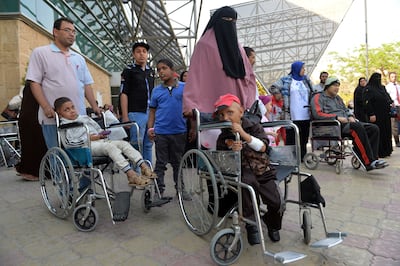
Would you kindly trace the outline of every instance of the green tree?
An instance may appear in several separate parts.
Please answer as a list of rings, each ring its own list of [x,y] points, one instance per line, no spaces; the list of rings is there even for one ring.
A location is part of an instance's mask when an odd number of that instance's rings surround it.
[[[345,55],[341,55],[336,52],[328,53],[331,59],[327,69],[330,75],[334,75],[339,77],[341,81],[341,89],[340,94],[347,103],[353,96],[354,89],[358,84],[359,77],[366,77],[366,47],[364,44]],[[388,82],[388,73],[393,71],[399,73],[400,73],[400,42],[383,44],[382,46],[375,48],[368,48],[368,73],[369,77],[373,72],[378,72],[382,74],[382,83],[385,84]]]

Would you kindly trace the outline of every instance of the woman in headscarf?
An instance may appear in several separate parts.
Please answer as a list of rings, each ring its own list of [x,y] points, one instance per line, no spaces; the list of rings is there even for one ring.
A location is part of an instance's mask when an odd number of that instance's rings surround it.
[[[373,73],[370,78],[365,89],[365,103],[367,116],[370,123],[374,123],[378,126],[380,130],[378,155],[381,159],[391,155],[393,149],[392,144],[390,112],[390,107],[393,101],[390,96],[387,92],[381,81],[381,73]]]
[[[301,154],[301,161],[307,152],[306,147],[309,138],[310,120],[310,114],[309,109],[313,88],[310,80],[305,74],[304,62],[296,61],[291,65],[291,70],[289,74],[279,79],[274,85],[279,88],[282,94],[284,103],[283,105],[284,117],[285,120],[292,120],[294,124],[296,124],[299,130]],[[286,145],[294,145],[294,130],[290,129],[287,129],[286,136]]]
[[[211,17],[202,36],[195,47],[191,59],[188,78],[186,82],[183,94],[183,112],[185,116],[192,117],[192,110],[196,108],[202,113],[202,120],[210,119],[215,110],[214,103],[218,100],[221,95],[232,94],[238,97],[242,105],[245,109],[249,109],[256,100],[256,84],[255,77],[252,66],[249,61],[243,48],[238,42],[236,26],[237,13],[232,7],[224,6],[215,11]],[[219,200],[219,214],[224,215],[229,210],[231,206],[237,202],[236,193],[230,193]],[[248,240],[253,244],[259,243],[259,238],[256,226],[248,227]],[[196,135],[194,124],[193,122],[189,135],[190,141],[194,141]],[[202,139],[208,139],[204,135]],[[210,142],[216,143],[216,139]],[[206,130],[205,133],[212,134]],[[220,134],[217,131],[216,137]],[[205,113],[210,113],[208,117]]]
[[[207,113],[214,113],[214,103],[220,95],[230,93],[237,96],[240,100],[245,108],[250,108],[256,98],[256,87],[255,76],[251,65],[242,46],[238,42],[236,28],[237,13],[233,8],[227,6],[217,9],[210,19],[202,36],[199,40],[195,48],[191,59],[188,79],[186,83],[183,98],[183,111],[185,115],[190,116],[193,109],[196,108],[202,112]]]
[[[364,96],[364,92],[367,81],[365,77],[361,77],[358,82],[358,86],[356,88],[354,92],[353,98],[354,102],[354,114],[355,116],[359,121],[366,122],[368,121],[366,114],[364,104],[365,106]]]

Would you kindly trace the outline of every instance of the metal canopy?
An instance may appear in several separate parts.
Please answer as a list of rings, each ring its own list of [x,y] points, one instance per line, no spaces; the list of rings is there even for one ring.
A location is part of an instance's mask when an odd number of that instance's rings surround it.
[[[311,74],[335,33],[353,0],[329,0],[323,1],[301,0],[260,0],[245,3],[233,6],[238,13],[237,28],[239,40],[242,45],[251,47],[255,50],[257,60],[255,71],[265,84],[269,86],[280,77],[288,74],[292,63],[299,60],[305,62],[307,74]]]
[[[162,58],[168,58],[172,61],[177,71],[186,69],[188,58],[190,57],[192,45],[189,42],[196,39],[197,29],[197,8],[195,0],[187,1],[168,1],[162,0],[158,1],[136,0],[124,1],[128,6],[130,10],[133,23],[132,34],[132,43],[138,41],[146,41],[150,46],[150,63],[154,66],[157,61]],[[175,21],[171,19],[178,12],[184,12],[186,17],[184,23]]]

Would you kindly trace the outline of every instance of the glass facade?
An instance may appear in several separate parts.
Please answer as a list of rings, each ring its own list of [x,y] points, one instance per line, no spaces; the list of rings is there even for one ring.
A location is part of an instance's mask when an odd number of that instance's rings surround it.
[[[0,13],[20,13],[52,33],[53,21],[60,17],[67,17],[73,20],[77,31],[76,41],[73,47],[102,67],[110,72],[121,71],[124,67],[131,59],[131,51],[132,29],[125,15],[121,1],[117,0],[98,1],[92,0],[18,0],[2,0],[0,6]]]

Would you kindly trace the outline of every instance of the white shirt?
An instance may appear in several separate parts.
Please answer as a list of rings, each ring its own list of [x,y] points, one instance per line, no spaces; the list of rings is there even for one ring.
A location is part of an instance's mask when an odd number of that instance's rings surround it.
[[[308,120],[310,119],[309,108],[309,101],[308,103],[309,95],[309,91],[308,89],[303,82],[304,81],[298,81],[294,79],[293,78],[290,88],[290,111],[291,119],[294,121],[304,120]]]
[[[400,104],[398,100],[398,93],[400,93],[399,90],[399,86],[397,84],[390,82],[386,85],[386,89],[389,94],[391,98],[394,102],[395,106],[399,106]]]

